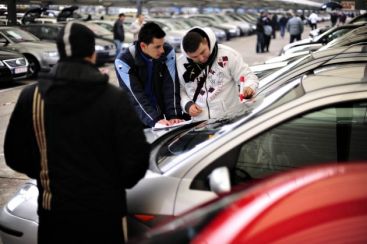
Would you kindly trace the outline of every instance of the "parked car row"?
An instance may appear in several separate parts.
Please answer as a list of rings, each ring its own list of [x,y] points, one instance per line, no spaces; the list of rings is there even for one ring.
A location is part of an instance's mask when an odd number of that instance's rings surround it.
[[[27,11],[19,21],[23,24],[16,27],[5,26],[0,26],[0,49],[4,48],[17,52],[25,57],[28,63],[28,74],[21,76],[14,76],[13,79],[28,77],[35,78],[40,70],[50,70],[59,58],[57,52],[55,42],[58,34],[67,21],[77,20],[82,21],[96,34],[97,65],[101,65],[107,62],[113,62],[116,54],[112,31],[114,21],[104,20],[86,20],[85,16],[81,15],[77,12],[78,7],[63,8],[63,10],[57,13],[53,12],[46,8],[33,8]],[[148,21],[153,21],[159,24],[166,33],[166,41],[172,45],[177,52],[180,52],[182,39],[187,30],[195,26],[206,26],[212,28],[217,37],[218,42],[223,42],[237,36],[252,34],[256,28],[253,22],[249,23],[250,15],[241,15],[230,14],[226,15],[192,15],[188,17],[172,18],[147,18]],[[125,22],[125,39],[122,49],[125,49],[133,43],[133,36],[128,27],[135,20],[131,18],[127,18]]]

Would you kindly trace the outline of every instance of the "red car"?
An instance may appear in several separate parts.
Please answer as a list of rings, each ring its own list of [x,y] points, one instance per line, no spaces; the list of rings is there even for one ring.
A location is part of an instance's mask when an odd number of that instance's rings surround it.
[[[237,191],[195,209],[149,232],[141,239],[131,241],[141,243],[186,243],[274,243],[367,243],[367,164],[359,163],[339,165],[327,165],[297,170],[279,175],[258,183],[250,187],[243,187]]]

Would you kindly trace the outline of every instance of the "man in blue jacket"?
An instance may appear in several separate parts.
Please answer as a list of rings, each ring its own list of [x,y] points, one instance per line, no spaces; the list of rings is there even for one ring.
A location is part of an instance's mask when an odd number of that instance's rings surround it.
[[[176,55],[174,49],[164,41],[165,33],[155,22],[148,22],[141,27],[137,41],[124,52],[119,55],[115,61],[115,67],[120,86],[129,94],[130,100],[134,106],[139,118],[146,127],[154,127],[156,123],[167,125],[172,125],[181,121],[182,111],[180,104],[180,92],[178,78],[176,68]]]

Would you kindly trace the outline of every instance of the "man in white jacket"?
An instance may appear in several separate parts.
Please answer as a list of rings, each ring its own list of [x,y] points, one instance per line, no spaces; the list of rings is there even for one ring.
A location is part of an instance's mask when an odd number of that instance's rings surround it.
[[[177,66],[180,84],[181,105],[185,112],[189,114],[193,120],[199,120],[216,119],[235,116],[244,112],[246,107],[242,102],[252,97],[255,93],[258,83],[258,77],[253,73],[237,51],[227,46],[217,43],[215,35],[210,28],[194,27],[187,32],[183,39],[181,46],[183,53],[177,60]]]
[[[138,14],[136,19],[130,26],[129,31],[134,34],[133,35],[134,40],[135,42],[138,38],[138,35],[141,28],[145,23],[145,18],[143,14]]]

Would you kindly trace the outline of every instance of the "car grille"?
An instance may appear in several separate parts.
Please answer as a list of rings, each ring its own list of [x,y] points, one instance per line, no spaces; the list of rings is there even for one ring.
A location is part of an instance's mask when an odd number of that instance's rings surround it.
[[[13,59],[3,60],[3,62],[10,68],[14,68],[24,66],[28,65],[27,64],[27,62],[25,58],[15,58],[17,59]]]

